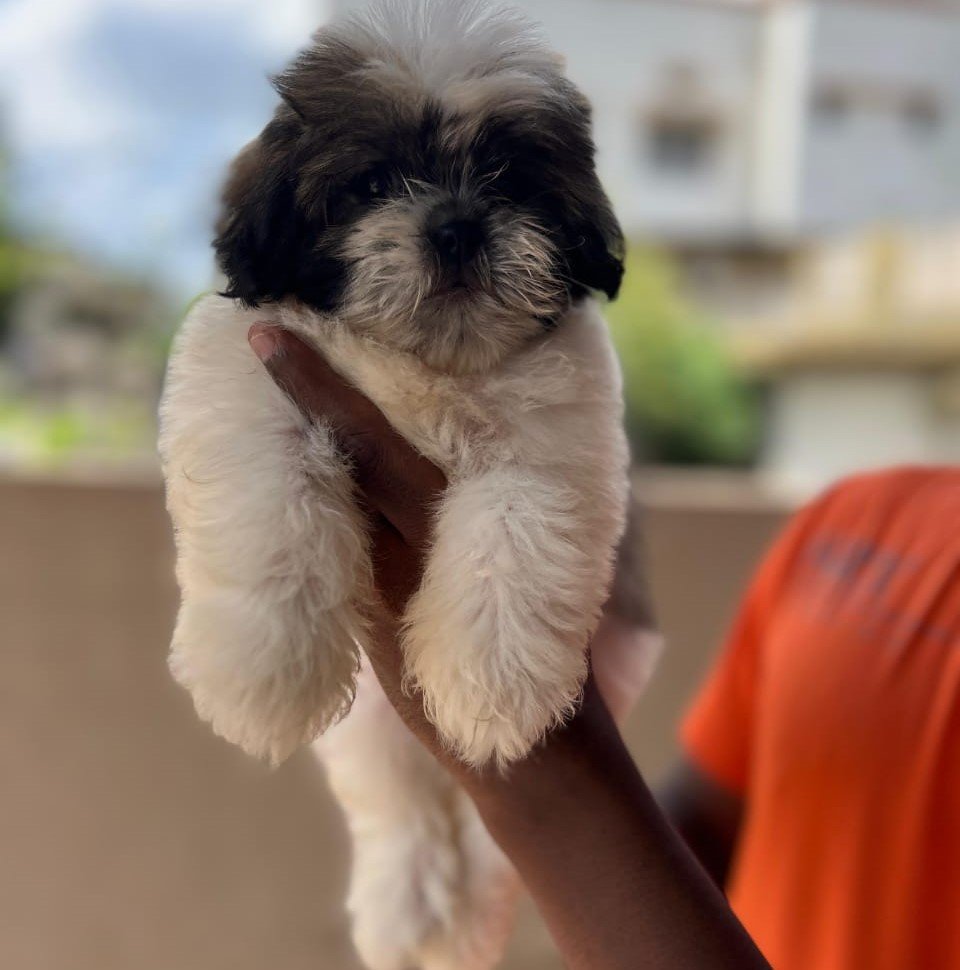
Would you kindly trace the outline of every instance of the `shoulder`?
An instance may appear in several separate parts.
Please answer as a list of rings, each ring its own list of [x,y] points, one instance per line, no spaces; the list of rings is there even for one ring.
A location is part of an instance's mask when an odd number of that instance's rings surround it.
[[[615,357],[607,323],[597,300],[592,297],[587,297],[576,302],[559,322],[555,331],[545,343],[545,349],[555,348],[581,355],[586,359],[608,364],[610,359]]]
[[[904,465],[856,474],[842,479],[822,494],[809,508],[825,511],[857,513],[861,515],[869,509],[880,509],[889,514],[898,508],[913,501],[919,493],[941,492],[951,494],[960,502],[960,466],[924,466]]]
[[[173,341],[168,370],[168,379],[174,378],[183,371],[232,370],[249,362],[250,353],[246,338],[249,328],[256,322],[276,319],[279,323],[279,310],[275,307],[250,308],[240,302],[212,292],[197,298],[191,305]]]
[[[169,413],[172,399],[190,402],[191,406],[201,406],[215,387],[233,383],[256,371],[252,366],[253,357],[247,341],[248,330],[255,321],[268,319],[273,311],[247,308],[237,301],[213,293],[198,297],[190,307],[174,339],[168,361],[162,411]]]
[[[902,466],[857,474],[840,480],[796,513],[787,525],[769,558],[781,564],[783,575],[808,554],[836,556],[842,553],[857,562],[879,550],[899,549],[911,544],[948,541],[956,542],[951,532],[944,533],[943,522],[960,515],[960,467]]]
[[[240,302],[215,292],[206,292],[196,297],[189,306],[185,315],[185,321],[234,317],[242,315],[246,312]]]
[[[506,364],[489,376],[488,385],[497,393],[518,392],[544,405],[576,403],[582,405],[606,403],[620,399],[622,382],[619,365],[604,317],[597,302],[590,297],[574,305],[558,322],[552,332],[509,360]]]
[[[246,307],[238,301],[215,293],[207,293],[198,297],[189,307],[180,331],[189,334],[199,331],[248,328],[254,322],[275,315],[274,311]]]

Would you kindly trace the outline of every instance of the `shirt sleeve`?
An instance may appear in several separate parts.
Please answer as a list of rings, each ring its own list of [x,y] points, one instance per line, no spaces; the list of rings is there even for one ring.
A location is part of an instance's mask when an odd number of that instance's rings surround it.
[[[765,644],[793,566],[829,495],[825,495],[793,518],[764,557],[749,586],[718,657],[683,719],[680,732],[681,744],[687,755],[698,769],[728,790],[741,796],[745,794],[750,773],[757,700],[762,683]]]

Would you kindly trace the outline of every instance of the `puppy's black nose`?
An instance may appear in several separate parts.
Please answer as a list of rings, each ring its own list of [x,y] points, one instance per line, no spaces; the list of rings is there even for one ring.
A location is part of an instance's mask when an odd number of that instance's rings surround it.
[[[452,268],[465,266],[475,257],[483,242],[483,230],[478,221],[466,219],[456,219],[442,223],[431,231],[430,238],[442,264]]]

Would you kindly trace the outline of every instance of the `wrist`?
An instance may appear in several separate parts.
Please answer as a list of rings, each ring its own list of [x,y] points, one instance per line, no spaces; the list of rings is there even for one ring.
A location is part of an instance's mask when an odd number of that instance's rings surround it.
[[[612,719],[592,689],[579,713],[569,722],[556,729],[524,759],[502,772],[492,768],[481,772],[464,770],[459,781],[472,799],[492,836],[503,846],[512,839],[526,841],[532,833],[546,834],[553,827],[563,830],[569,816],[582,814],[585,798],[623,774],[622,766],[626,764],[634,771],[632,762]]]

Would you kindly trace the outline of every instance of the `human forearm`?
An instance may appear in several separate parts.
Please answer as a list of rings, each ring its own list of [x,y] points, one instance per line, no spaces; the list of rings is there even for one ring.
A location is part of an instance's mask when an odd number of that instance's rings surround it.
[[[651,970],[750,970],[768,967],[723,898],[660,813],[609,717],[595,698],[587,698],[592,711],[556,733],[535,755],[517,767],[504,779],[490,776],[466,782],[492,835],[514,863],[542,913],[569,967],[575,970],[632,970],[640,963]]]

